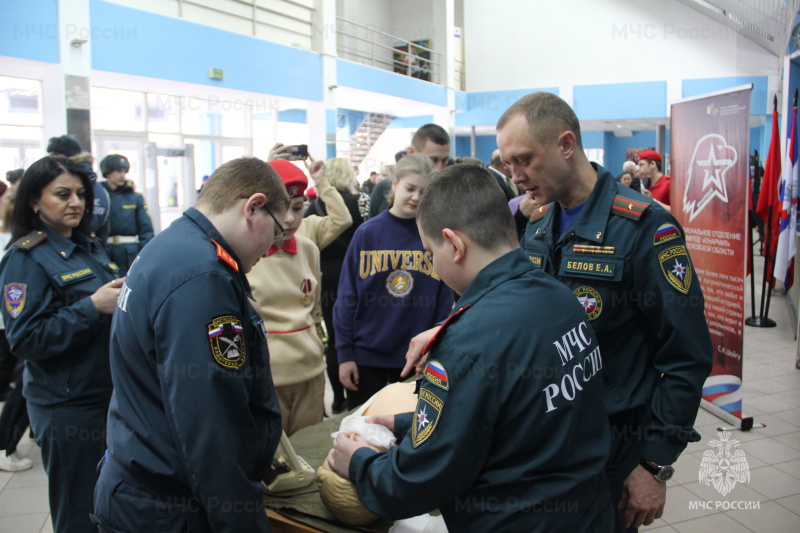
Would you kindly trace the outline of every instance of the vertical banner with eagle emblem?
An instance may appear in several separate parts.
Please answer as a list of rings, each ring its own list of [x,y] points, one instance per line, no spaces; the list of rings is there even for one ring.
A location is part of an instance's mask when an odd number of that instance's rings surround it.
[[[749,163],[749,121],[752,84],[684,100],[671,106],[671,197],[672,213],[683,226],[686,240],[705,300],[705,312],[713,347],[713,369],[703,388],[703,407],[727,420],[742,419],[742,364],[745,290]]]

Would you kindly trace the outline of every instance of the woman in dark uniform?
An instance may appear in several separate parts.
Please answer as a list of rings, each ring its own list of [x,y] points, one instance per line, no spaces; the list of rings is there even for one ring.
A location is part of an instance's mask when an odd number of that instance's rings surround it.
[[[130,169],[130,165],[126,157],[118,154],[112,154],[105,157],[100,164],[101,171],[106,180],[102,184],[109,193],[110,201],[110,234],[104,245],[107,254],[120,269],[120,275],[125,275],[138,254],[147,242],[153,238],[154,234],[152,223],[148,211],[146,203],[142,195],[134,191],[132,182],[127,181],[126,176]]]
[[[111,318],[122,281],[100,246],[91,236],[91,211],[86,208],[93,205],[93,187],[89,177],[79,165],[64,157],[48,156],[36,162],[27,169],[19,185],[11,223],[11,244],[0,265],[0,279],[3,289],[3,315],[11,351],[26,362],[24,389],[31,425],[41,450],[44,467],[48,475],[50,508],[55,533],[88,532],[96,529],[90,522],[97,465],[104,452],[106,416],[112,389],[108,352]]]

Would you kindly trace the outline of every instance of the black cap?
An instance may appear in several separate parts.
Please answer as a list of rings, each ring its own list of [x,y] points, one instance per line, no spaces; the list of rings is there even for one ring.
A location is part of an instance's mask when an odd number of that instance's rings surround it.
[[[10,184],[14,183],[21,179],[24,173],[24,169],[17,169],[8,171],[7,170],[6,177],[6,181]]]
[[[101,172],[104,177],[116,170],[122,170],[126,172],[130,171],[130,164],[128,160],[125,156],[117,154],[109,154],[100,162],[100,168]]]
[[[68,135],[61,135],[63,136],[50,138],[47,149],[47,153],[54,153],[61,154],[67,157],[75,156],[81,152],[81,147],[76,139]]]

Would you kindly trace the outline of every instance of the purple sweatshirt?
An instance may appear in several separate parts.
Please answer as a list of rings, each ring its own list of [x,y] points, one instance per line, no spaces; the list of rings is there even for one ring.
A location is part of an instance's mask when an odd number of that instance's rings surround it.
[[[339,362],[355,361],[358,365],[386,368],[402,368],[405,364],[405,356],[411,338],[446,318],[450,314],[453,303],[453,292],[434,274],[431,253],[424,250],[415,219],[401,219],[385,211],[360,226],[353,237],[345,257],[338,288],[338,298],[334,306],[334,323],[337,353]]]

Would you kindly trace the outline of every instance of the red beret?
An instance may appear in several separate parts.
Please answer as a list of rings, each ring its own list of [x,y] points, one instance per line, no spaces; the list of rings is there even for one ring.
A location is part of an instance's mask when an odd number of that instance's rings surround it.
[[[639,160],[646,159],[657,161],[662,161],[661,155],[657,152],[653,150],[644,150],[638,154]]]
[[[277,172],[285,185],[287,193],[290,198],[294,198],[303,196],[308,185],[308,180],[304,172],[294,164],[288,161],[279,159],[268,162]]]

